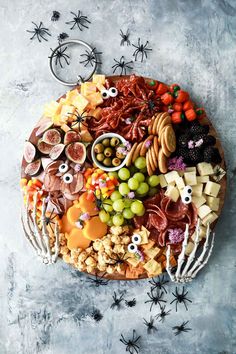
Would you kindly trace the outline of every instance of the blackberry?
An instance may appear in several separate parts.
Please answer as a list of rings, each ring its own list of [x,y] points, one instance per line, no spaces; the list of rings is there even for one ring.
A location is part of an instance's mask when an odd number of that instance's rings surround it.
[[[203,157],[204,155],[204,161],[210,163],[219,163],[223,160],[222,159],[220,155],[219,150],[216,148],[211,146],[207,146],[204,150]]]
[[[214,136],[210,135],[206,135],[203,139],[203,142],[204,146],[211,146],[215,145],[216,141],[216,138]]]
[[[203,156],[202,158],[202,153],[200,148],[193,148],[195,149],[190,149],[189,152],[189,158],[192,163],[197,163],[202,162]]]
[[[180,148],[183,147],[183,148],[188,146],[188,142],[190,139],[189,134],[187,133],[185,134],[183,134],[179,136],[178,140],[178,144]]]
[[[177,156],[181,156],[182,157],[184,162],[189,162],[189,149],[187,148],[179,148],[177,152]]]
[[[199,125],[201,124],[197,121],[194,121],[190,128],[190,132],[194,135],[199,134],[208,134],[209,130],[209,126],[207,125]]]

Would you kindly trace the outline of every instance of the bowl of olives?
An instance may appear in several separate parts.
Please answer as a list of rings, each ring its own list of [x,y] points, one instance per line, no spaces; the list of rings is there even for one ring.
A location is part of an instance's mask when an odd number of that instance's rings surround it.
[[[120,149],[125,147],[126,141],[121,135],[114,133],[105,133],[100,136],[93,142],[91,153],[93,162],[97,165],[96,166],[105,171],[115,171],[119,169],[125,165],[126,161],[127,154],[120,151],[125,149]]]

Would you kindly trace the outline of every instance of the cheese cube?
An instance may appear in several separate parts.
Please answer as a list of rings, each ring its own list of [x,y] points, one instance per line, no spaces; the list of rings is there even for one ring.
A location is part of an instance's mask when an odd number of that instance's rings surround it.
[[[185,186],[185,185],[184,181],[182,177],[180,177],[176,178],[176,182],[175,180],[177,186],[179,190],[183,189]]]
[[[97,83],[96,86],[97,88],[100,92],[106,89],[105,86],[104,87],[101,83]]]
[[[134,268],[135,267],[140,263],[141,259],[137,257],[133,256],[132,252],[131,254],[130,252],[129,255],[127,259],[127,262],[131,264]]]
[[[101,94],[100,92],[97,92],[90,94],[85,97],[89,100],[89,102],[92,107],[95,107],[100,104],[103,103],[103,99]]]
[[[105,83],[105,75],[102,75],[94,74],[92,80],[92,82],[96,84],[99,83],[104,85]]]
[[[167,185],[167,183],[164,175],[162,174],[158,176],[160,180],[160,184],[161,188],[165,188]]]
[[[168,186],[175,186],[176,182],[175,184],[175,181],[173,181],[169,183]]]
[[[45,105],[44,110],[44,115],[47,117],[53,117],[55,115],[59,114],[61,109],[61,105],[57,102],[55,101],[51,101],[51,102]]]
[[[209,180],[209,176],[197,176],[197,183],[207,183]]]
[[[226,173],[226,171],[218,165],[216,165],[213,170],[214,170],[214,172],[213,179],[218,182],[223,178]]]
[[[194,172],[185,172],[184,175],[184,177],[186,185],[190,185],[192,186],[197,184],[196,173]]]
[[[185,252],[186,255],[189,255],[192,251],[194,247],[194,243],[190,242],[189,242],[186,247]]]
[[[80,91],[83,96],[86,96],[95,92],[97,88],[95,83],[89,82],[85,82],[81,84],[81,91]]]
[[[203,205],[200,207],[199,206],[198,213],[199,217],[202,219],[210,213],[211,213],[211,211],[210,207],[205,204]]]
[[[167,189],[165,193],[165,195],[169,197],[175,202],[177,201],[180,195],[180,194],[177,188],[173,186],[169,185],[167,188]]]
[[[178,171],[179,176],[182,177],[184,176],[184,171]]]
[[[71,105],[63,105],[61,110],[60,115],[61,121],[67,122],[67,120],[74,120],[72,119],[76,117],[73,116],[74,110],[75,112],[75,107]]]
[[[192,195],[194,196],[201,197],[203,192],[203,184],[201,183],[202,184],[198,184],[194,186],[192,186]]]
[[[89,101],[84,97],[80,94],[79,94],[73,99],[72,103],[78,110],[81,115],[89,103]]]
[[[150,277],[156,275],[158,275],[162,273],[162,269],[161,264],[156,261],[153,259],[149,260],[144,266],[144,267],[148,273],[149,278]]]
[[[168,184],[172,182],[175,182],[176,180],[179,176],[178,172],[176,171],[171,171],[169,172],[164,175],[166,180]]]
[[[218,194],[221,187],[220,184],[214,183],[216,182],[208,181],[206,184],[205,188],[204,190],[205,194],[215,197],[217,197]]]
[[[194,166],[190,167],[186,167],[185,172],[195,172],[196,174],[197,170],[196,172],[196,167]]]
[[[153,248],[145,250],[144,251],[145,255],[150,258],[152,259],[156,257],[160,251],[161,250],[157,247]]]
[[[205,204],[206,200],[206,199],[203,195],[199,197],[195,196],[192,196],[192,203],[197,207],[195,208],[199,208],[201,205]]]
[[[202,162],[197,164],[197,168],[200,175],[201,176],[212,175],[214,173],[212,165],[210,163]]]
[[[218,216],[215,212],[211,212],[211,213],[207,215],[207,216],[202,219],[203,226],[204,225],[205,225],[213,223],[218,217]]]
[[[200,228],[199,237],[199,241],[203,240],[201,239],[204,238],[206,237],[206,229],[205,227],[201,225]],[[196,230],[191,237],[194,242],[195,240],[197,235]]]
[[[213,211],[217,211],[219,210],[219,206],[220,198],[216,198],[211,196],[207,196],[207,204],[211,209]]]
[[[68,104],[72,103],[74,99],[78,96],[79,93],[77,89],[73,89],[75,90],[68,91],[66,94],[66,100]]]

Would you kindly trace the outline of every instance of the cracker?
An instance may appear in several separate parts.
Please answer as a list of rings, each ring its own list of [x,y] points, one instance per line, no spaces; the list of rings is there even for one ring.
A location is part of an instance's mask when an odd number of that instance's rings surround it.
[[[142,146],[140,152],[140,156],[145,156],[148,149],[148,147],[146,147],[146,145],[147,141],[151,140],[152,142],[153,138],[153,135],[150,135],[150,136],[146,138],[144,142],[143,141]]]
[[[171,123],[171,118],[168,114],[168,116],[166,116],[161,120],[163,121],[159,124],[158,131],[159,136],[162,130],[166,125]]]
[[[149,153],[149,149],[146,154],[146,162],[148,175],[151,176],[153,173],[150,162]]]
[[[170,152],[174,152],[176,149],[176,136],[172,126],[170,125],[165,129],[164,136],[164,140],[167,148]]]
[[[155,169],[155,156],[153,156],[154,154],[152,147],[153,146],[151,146],[148,151],[149,157],[151,168],[154,172]]]
[[[155,171],[158,166],[158,159],[157,159],[154,147],[154,145],[151,146],[151,151],[150,153],[152,158],[153,166],[154,167],[153,170]]]
[[[158,157],[158,161],[159,169],[161,173],[166,173],[167,171],[167,159],[163,152],[162,148],[159,149]]]
[[[168,116],[170,115],[166,112],[162,113],[161,113],[159,117],[158,123],[156,128],[157,134],[159,134],[159,130],[160,132],[159,128],[163,120],[164,119]]]
[[[134,163],[134,162],[139,155],[140,157],[140,151],[142,147],[143,143],[144,142],[141,142],[137,145],[132,157],[132,163]]]
[[[159,152],[158,137],[156,136],[154,136],[153,144],[156,158],[157,161],[158,159],[158,150]]]
[[[132,157],[135,150],[138,144],[139,143],[135,142],[130,151],[128,154],[126,162],[126,165],[127,167],[131,165],[132,161]]]

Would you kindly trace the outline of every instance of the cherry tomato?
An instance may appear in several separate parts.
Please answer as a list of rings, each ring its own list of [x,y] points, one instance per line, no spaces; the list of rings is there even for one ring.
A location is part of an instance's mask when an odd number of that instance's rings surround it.
[[[196,119],[197,117],[197,115],[194,109],[190,108],[192,109],[190,109],[186,111],[185,112],[185,116],[188,121],[192,121]]]
[[[183,113],[179,112],[174,112],[173,114],[172,112],[171,118],[172,122],[176,124],[181,123],[184,119],[185,117]]]
[[[158,86],[158,81],[154,80],[151,80],[146,83],[146,87],[151,90],[156,90]]]
[[[171,93],[173,93],[179,90],[180,90],[180,86],[177,84],[173,84],[169,86],[171,87],[169,88]]]

